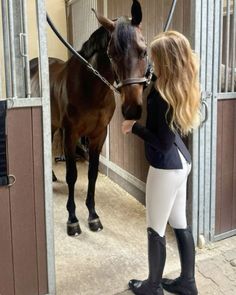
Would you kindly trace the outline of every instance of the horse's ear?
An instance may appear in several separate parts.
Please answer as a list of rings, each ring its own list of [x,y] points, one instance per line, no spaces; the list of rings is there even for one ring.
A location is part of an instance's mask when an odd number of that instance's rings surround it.
[[[131,13],[132,17],[131,24],[135,26],[139,26],[140,22],[141,24],[142,18],[142,11],[141,6],[139,2],[140,1],[134,0],[133,1],[133,3],[131,9]]]
[[[113,32],[115,28],[115,23],[111,20],[99,14],[95,11],[96,10],[92,8],[92,10],[95,14],[96,17],[101,25],[110,32]]]

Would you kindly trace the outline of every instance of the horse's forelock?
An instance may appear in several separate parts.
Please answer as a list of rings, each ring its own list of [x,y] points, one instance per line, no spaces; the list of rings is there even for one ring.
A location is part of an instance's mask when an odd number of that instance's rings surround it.
[[[116,23],[115,30],[113,33],[114,42],[114,46],[116,50],[117,54],[124,54],[126,53],[128,49],[130,44],[134,42],[136,38],[135,27],[131,25],[131,23],[130,19],[123,17],[122,17],[118,19]]]

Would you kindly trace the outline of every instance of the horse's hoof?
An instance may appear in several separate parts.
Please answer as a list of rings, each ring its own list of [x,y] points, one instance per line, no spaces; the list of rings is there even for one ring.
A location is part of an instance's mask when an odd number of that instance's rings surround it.
[[[88,220],[88,224],[91,231],[98,232],[96,231],[101,231],[103,228],[102,224],[99,218],[95,218],[97,219]]]
[[[67,223],[67,234],[70,236],[75,236],[80,235],[82,231],[81,230],[79,223],[79,222],[72,223],[68,222]]]

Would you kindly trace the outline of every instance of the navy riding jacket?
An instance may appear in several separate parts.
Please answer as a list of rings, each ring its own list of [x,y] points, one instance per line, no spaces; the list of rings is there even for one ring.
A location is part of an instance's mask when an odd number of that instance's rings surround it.
[[[177,132],[174,133],[170,128],[167,122],[166,114],[168,107],[167,102],[163,99],[158,91],[154,88],[153,88],[147,98],[147,116],[146,127],[143,126],[136,122],[133,126],[132,132],[144,140],[145,144],[145,151],[146,157],[150,165],[156,168],[163,169],[182,169],[182,163],[177,149],[181,152],[188,163],[191,163],[191,158],[190,154],[181,138]]]

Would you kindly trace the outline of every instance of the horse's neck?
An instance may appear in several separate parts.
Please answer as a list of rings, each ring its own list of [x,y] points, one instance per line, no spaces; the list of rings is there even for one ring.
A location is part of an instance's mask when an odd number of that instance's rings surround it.
[[[102,76],[106,76],[104,77],[111,83],[115,82],[114,81],[114,76],[112,66],[105,49],[94,53],[93,54],[87,61],[93,68],[95,70]],[[80,72],[81,70],[81,66],[83,66],[83,62],[77,58],[73,56],[68,60],[67,64],[69,71],[73,68],[73,72],[76,76],[76,71]],[[91,70],[88,69],[87,72],[90,76],[91,74]],[[82,78],[82,79],[86,77],[86,69],[83,77],[79,77]],[[94,72],[93,75],[97,75]]]

